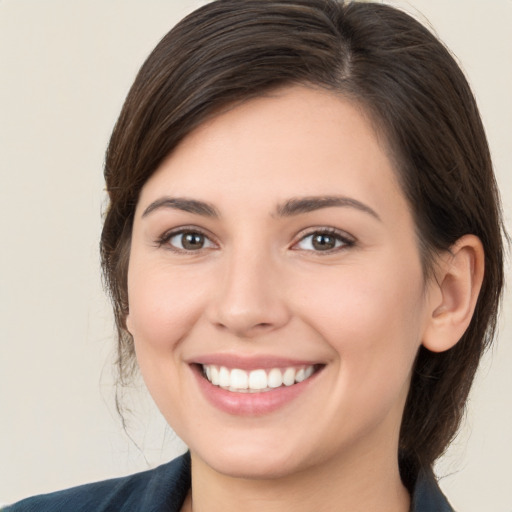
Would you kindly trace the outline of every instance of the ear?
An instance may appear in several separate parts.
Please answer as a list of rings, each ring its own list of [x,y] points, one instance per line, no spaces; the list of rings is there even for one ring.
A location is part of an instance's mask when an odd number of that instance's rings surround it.
[[[474,312],[484,275],[484,251],[480,239],[474,235],[465,235],[458,240],[448,252],[439,257],[435,274],[435,282],[430,283],[429,294],[429,315],[422,342],[424,347],[434,352],[443,352],[453,347],[460,339],[468,327]]]

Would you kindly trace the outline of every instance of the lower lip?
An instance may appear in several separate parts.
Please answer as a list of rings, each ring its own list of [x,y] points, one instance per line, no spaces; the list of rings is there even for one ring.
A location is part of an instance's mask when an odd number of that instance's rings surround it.
[[[289,386],[283,386],[267,391],[256,393],[244,393],[232,392],[219,387],[212,384],[203,376],[202,371],[198,365],[192,365],[191,367],[196,378],[200,389],[208,401],[217,408],[225,412],[233,415],[248,416],[261,416],[276,411],[295,399],[309,387],[316,378],[320,370],[316,371],[311,377],[299,383]]]

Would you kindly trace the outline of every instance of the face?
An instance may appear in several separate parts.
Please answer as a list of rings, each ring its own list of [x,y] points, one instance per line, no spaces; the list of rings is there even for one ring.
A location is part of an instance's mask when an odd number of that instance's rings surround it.
[[[326,463],[343,464],[366,457],[396,457],[399,426],[409,384],[411,368],[428,320],[428,287],[424,281],[413,220],[389,158],[374,133],[372,125],[354,104],[331,93],[295,86],[239,105],[200,126],[165,160],[143,187],[135,214],[128,277],[129,313],[126,326],[133,335],[138,364],[150,392],[171,427],[189,446],[192,456],[220,473],[250,477],[282,476]]]

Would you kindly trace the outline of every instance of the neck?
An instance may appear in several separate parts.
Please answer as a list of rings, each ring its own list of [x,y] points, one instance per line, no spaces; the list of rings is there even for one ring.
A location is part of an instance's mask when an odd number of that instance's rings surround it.
[[[242,510],[246,512],[279,512],[292,510],[296,512],[333,512],[361,510],[376,512],[408,512],[410,503],[409,495],[400,479],[397,461],[375,457],[375,453],[368,453],[366,457],[358,457],[356,461],[350,457],[342,464],[335,460],[309,467],[291,475],[269,479],[253,479],[239,478],[219,473],[210,467],[203,461],[192,454],[192,492],[182,510],[189,512],[238,512]]]

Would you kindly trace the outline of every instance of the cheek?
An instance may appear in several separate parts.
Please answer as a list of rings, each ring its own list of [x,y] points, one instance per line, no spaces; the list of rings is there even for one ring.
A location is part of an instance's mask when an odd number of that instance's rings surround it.
[[[415,356],[420,345],[423,331],[425,307],[421,268],[415,264],[401,265],[383,265],[387,270],[395,268],[395,272],[382,272],[380,265],[341,268],[339,279],[327,275],[322,279],[318,277],[308,285],[314,293],[303,305],[304,316],[331,346],[337,356],[341,369],[342,380],[341,385],[351,387],[353,392],[374,389],[376,384],[385,388],[389,386],[401,386],[408,378]]]
[[[312,274],[310,279],[301,281],[301,290],[308,290],[307,295],[302,291],[301,309],[307,314],[320,330],[328,329],[331,337],[337,331],[352,339],[358,347],[365,340],[377,343],[407,330],[414,332],[421,330],[421,319],[424,307],[424,299],[421,270],[414,265],[400,267],[386,264],[386,268],[394,268],[395,272],[381,272],[377,265],[354,265],[338,271]]]
[[[162,269],[158,263],[139,268],[136,260],[131,264],[128,277],[129,314],[127,318],[127,326],[134,339],[136,347],[142,344],[150,346],[153,350],[165,352],[171,349],[183,338],[200,316],[204,299],[204,292],[201,286],[195,284],[195,279],[188,280],[183,278],[178,271],[171,272],[167,269]]]
[[[192,329],[201,313],[201,305],[204,300],[204,293],[200,286],[194,286],[194,279],[190,279],[158,262],[138,264],[137,258],[133,258],[128,275],[129,314],[127,318],[127,326],[134,339],[134,345],[137,361],[141,374],[152,397],[169,424],[179,430],[187,411],[186,365],[184,365],[182,355],[182,341]]]

